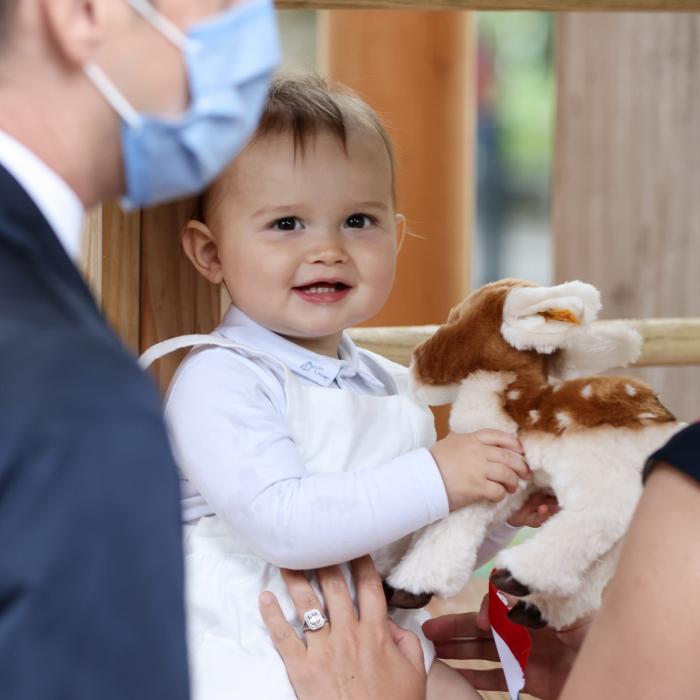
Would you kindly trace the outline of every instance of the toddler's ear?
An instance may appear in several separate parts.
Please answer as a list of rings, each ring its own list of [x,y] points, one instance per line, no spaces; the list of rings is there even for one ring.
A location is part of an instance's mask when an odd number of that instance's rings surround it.
[[[223,280],[223,270],[219,253],[218,245],[209,227],[197,220],[189,220],[184,226],[181,233],[183,249],[185,253],[200,274],[213,284],[220,284]]]
[[[397,252],[401,250],[407,231],[407,225],[405,216],[402,214],[395,214],[395,222],[397,238]]]

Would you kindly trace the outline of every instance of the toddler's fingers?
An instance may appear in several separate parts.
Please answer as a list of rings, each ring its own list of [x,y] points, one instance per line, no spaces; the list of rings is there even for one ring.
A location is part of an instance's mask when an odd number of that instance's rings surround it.
[[[497,502],[502,500],[505,496],[507,492],[504,486],[497,482],[486,479],[482,490],[483,498],[492,502]]]
[[[487,447],[487,458],[490,462],[502,464],[509,468],[522,478],[530,478],[531,472],[527,464],[521,455],[513,452],[511,450],[494,447]]]
[[[509,467],[503,464],[495,462],[488,462],[485,472],[485,475],[488,480],[497,482],[503,485],[511,494],[517,490],[519,480],[518,475]]]
[[[524,453],[524,450],[519,440],[515,434],[508,433],[501,431],[490,429],[483,429],[473,433],[482,444],[502,447],[517,453]]]
[[[265,591],[260,595],[259,602],[260,613],[275,646],[285,663],[301,658],[305,653],[305,646],[286,619],[275,596],[270,591]]]

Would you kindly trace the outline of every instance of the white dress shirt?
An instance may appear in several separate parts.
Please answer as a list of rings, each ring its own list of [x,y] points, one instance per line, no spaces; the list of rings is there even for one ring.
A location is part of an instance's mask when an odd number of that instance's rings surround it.
[[[196,348],[182,363],[172,382],[164,409],[182,474],[183,520],[189,521],[214,513],[230,524],[262,558],[276,565],[291,568],[311,568],[350,559],[360,546],[367,553],[388,544],[385,533],[410,532],[448,515],[447,494],[438,469],[427,448],[413,450],[371,470],[310,475],[291,436],[285,417],[286,403],[283,372],[277,364],[218,347]],[[389,389],[372,373],[354,343],[344,334],[339,347],[339,359],[319,355],[287,340],[260,325],[232,306],[214,333],[275,357],[291,370],[301,383],[320,385],[363,394],[388,395]],[[321,512],[295,506],[299,503],[320,502],[326,497],[345,500],[343,512],[353,509],[354,531],[349,535],[346,528],[337,528],[333,510]],[[513,537],[514,529],[509,528],[490,537],[488,556]]]
[[[71,259],[77,263],[81,254],[84,207],[75,193],[66,182],[25,146],[0,129],[0,163],[18,182],[32,199],[48,222]]]

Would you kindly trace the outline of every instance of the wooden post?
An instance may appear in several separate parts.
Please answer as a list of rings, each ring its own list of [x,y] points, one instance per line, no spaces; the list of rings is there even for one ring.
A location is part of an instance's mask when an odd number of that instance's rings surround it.
[[[139,350],[140,291],[141,233],[141,212],[124,213],[116,203],[108,203],[97,207],[88,213],[86,221],[86,242],[84,260],[84,270],[89,283],[108,320],[127,346],[136,354]]]
[[[571,14],[558,17],[557,30],[558,109],[553,200],[553,223],[555,234],[555,276],[558,281],[578,278],[595,284],[602,292],[605,317],[677,317],[700,316],[700,196],[700,15],[629,15]],[[661,397],[682,419],[693,419],[700,415],[700,367],[644,370],[644,377],[660,391]]]
[[[143,211],[142,219],[140,330],[140,351],[144,350],[159,341],[182,334],[211,332],[218,323],[221,316],[221,301],[219,288],[210,284],[199,275],[182,251],[180,234],[183,224],[198,212],[198,199],[189,199]],[[167,357],[160,361],[154,371],[161,389],[167,389],[171,376],[188,350],[184,350]]]
[[[474,105],[472,72],[474,47],[470,14],[461,12],[332,11],[323,13],[321,24],[322,72],[357,91],[379,114],[388,128],[396,147],[398,210],[406,214],[410,231],[420,237],[407,236],[400,254],[397,280],[388,305],[371,321],[371,325],[407,325],[437,323],[444,321],[450,308],[468,289],[469,239],[472,209],[472,140]]]

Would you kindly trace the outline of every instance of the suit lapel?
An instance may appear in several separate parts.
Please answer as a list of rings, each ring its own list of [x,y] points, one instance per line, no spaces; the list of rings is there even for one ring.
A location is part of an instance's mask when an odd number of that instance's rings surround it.
[[[69,257],[52,229],[32,200],[18,183],[4,168],[0,165],[0,239],[21,250],[30,257],[32,267],[37,272],[37,277],[53,296],[75,320],[92,325],[97,322],[104,327],[104,323],[90,291],[76,266]]]

